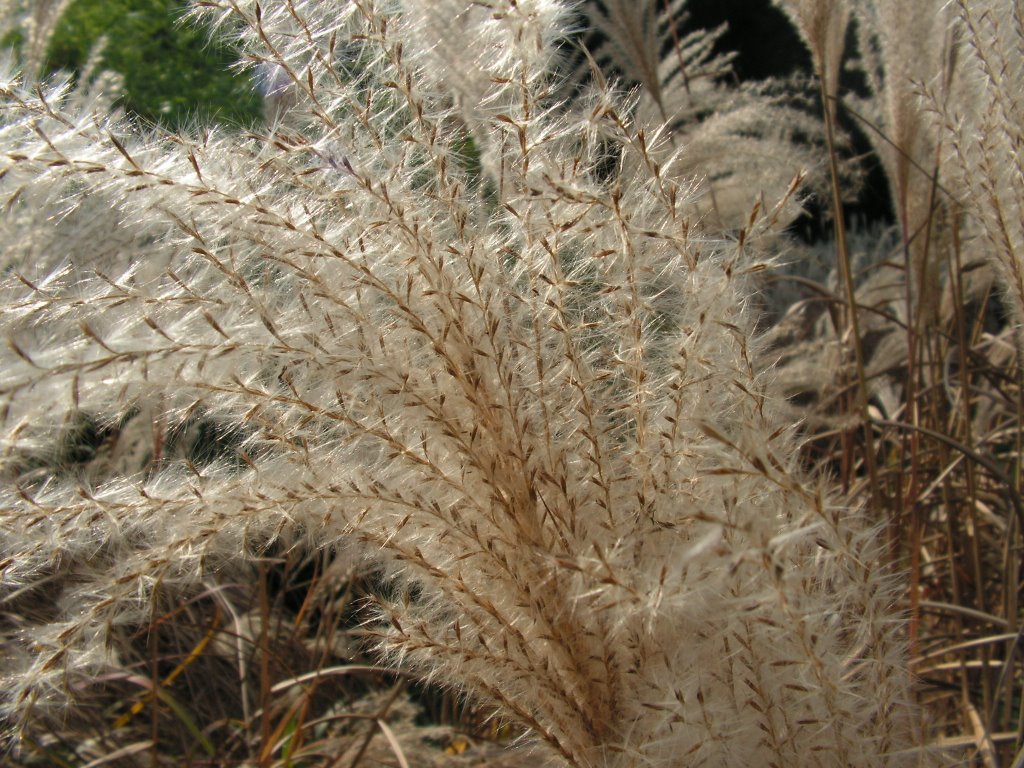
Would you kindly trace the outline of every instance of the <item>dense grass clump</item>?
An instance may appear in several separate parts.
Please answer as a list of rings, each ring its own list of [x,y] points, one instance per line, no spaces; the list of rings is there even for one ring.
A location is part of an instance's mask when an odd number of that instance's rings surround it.
[[[260,125],[170,132],[118,112],[110,76],[45,79],[39,51],[52,49],[61,4],[6,11],[21,26],[23,68],[0,77],[0,242],[0,418],[1,713],[15,761],[57,764],[348,765],[472,760],[594,768],[678,766],[894,766],[1016,762],[1021,758],[1020,565],[1020,252],[1024,229],[1018,152],[1022,18],[1006,3],[778,2],[811,53],[814,79],[736,85],[716,32],[682,28],[682,2],[426,1],[202,0],[190,14],[239,55],[262,95]],[[840,126],[859,119],[889,182],[894,228],[854,232],[843,210],[861,171]],[[808,246],[787,233],[808,202],[831,211],[832,242]],[[840,71],[859,67],[865,90],[842,93]]]

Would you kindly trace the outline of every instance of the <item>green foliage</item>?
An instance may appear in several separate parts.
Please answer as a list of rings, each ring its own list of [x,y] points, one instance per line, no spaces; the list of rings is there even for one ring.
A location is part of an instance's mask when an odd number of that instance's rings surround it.
[[[48,62],[50,68],[80,71],[99,38],[105,35],[107,40],[102,56],[102,67],[121,73],[125,82],[124,106],[145,120],[159,123],[173,129],[208,120],[241,125],[252,124],[260,115],[260,101],[253,91],[249,77],[228,70],[237,59],[236,53],[224,44],[210,42],[205,32],[178,23],[184,5],[178,0],[76,0],[68,9],[61,20],[50,46]]]

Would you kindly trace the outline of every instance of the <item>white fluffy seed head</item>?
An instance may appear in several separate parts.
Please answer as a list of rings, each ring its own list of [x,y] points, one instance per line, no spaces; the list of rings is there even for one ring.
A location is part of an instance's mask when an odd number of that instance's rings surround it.
[[[793,436],[772,409],[748,310],[751,242],[774,227],[770,215],[751,214],[740,245],[703,235],[688,217],[694,191],[663,172],[673,156],[608,92],[582,115],[552,103],[551,49],[565,10],[556,2],[352,3],[341,10],[305,0],[259,5],[211,1],[195,11],[234,36],[270,82],[288,83],[289,101],[264,139],[213,132],[200,137],[139,136],[118,123],[68,109],[61,94],[36,95],[5,87],[5,242],[23,242],[33,257],[13,256],[3,289],[1,401],[4,417],[0,519],[5,586],[24,597],[45,588],[59,595],[52,612],[37,617],[12,597],[30,630],[8,632],[7,716],[24,720],[57,695],[64,677],[80,680],[115,662],[107,652],[111,626],[141,623],[154,589],[187,591],[251,562],[276,541],[332,549],[355,541],[378,558],[393,590],[370,627],[386,660],[491,704],[526,727],[546,756],[576,766],[738,765],[873,766],[906,764],[905,684],[894,598],[871,527],[798,471]],[[76,461],[52,449],[82,418],[141,448]],[[210,452],[167,455],[168,438],[198,424],[220,436]],[[117,234],[98,249],[89,235],[93,215]],[[610,146],[621,158],[617,174],[599,170]],[[58,210],[60,227],[40,227]]]

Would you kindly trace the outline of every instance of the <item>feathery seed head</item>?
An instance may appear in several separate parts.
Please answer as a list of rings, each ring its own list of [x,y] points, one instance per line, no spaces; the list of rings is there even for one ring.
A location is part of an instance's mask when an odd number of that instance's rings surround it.
[[[63,91],[34,94],[5,86],[5,242],[28,238],[33,260],[11,255],[0,330],[7,341],[0,380],[4,584],[11,595],[45,586],[61,596],[32,631],[8,632],[7,717],[24,722],[57,697],[62,678],[81,681],[114,664],[112,627],[141,624],[157,588],[182,594],[249,564],[277,542],[329,549],[357,542],[376,558],[392,591],[366,629],[391,663],[491,704],[525,727],[547,756],[574,766],[709,764],[873,766],[905,764],[904,676],[890,584],[871,528],[799,472],[793,436],[772,409],[748,310],[751,240],[775,227],[780,208],[749,214],[738,244],[701,235],[688,217],[695,192],[663,171],[687,156],[605,92],[581,115],[553,100],[554,43],[567,21],[564,5],[547,0],[326,4],[301,0],[267,3],[206,0],[193,11],[236,38],[251,61],[288,86],[289,102],[266,135],[141,136],[115,120],[77,110]],[[146,448],[99,465],[41,453],[81,417]],[[167,438],[198,422],[229,436],[205,456]],[[101,247],[82,240],[91,215],[116,233]],[[602,167],[610,143],[620,161],[612,177]],[[58,228],[38,225],[57,210],[65,217]]]

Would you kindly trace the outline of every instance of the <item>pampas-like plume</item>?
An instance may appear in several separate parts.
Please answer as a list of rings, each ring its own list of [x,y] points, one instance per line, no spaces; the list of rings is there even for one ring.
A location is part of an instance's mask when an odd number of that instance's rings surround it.
[[[821,187],[823,165],[814,147],[824,140],[819,122],[809,117],[794,95],[799,90],[778,82],[734,86],[731,55],[715,52],[725,28],[684,32],[686,0],[590,0],[579,5],[578,14],[583,31],[582,45],[590,51],[562,91],[577,85],[593,61],[608,80],[619,81],[623,87],[636,88],[639,102],[634,112],[637,124],[650,130],[667,129],[670,149],[686,148],[676,156],[672,165],[676,179],[700,179],[703,193],[690,211],[706,230],[735,232],[743,227],[755,203],[781,199],[795,176],[805,178],[805,187]],[[786,211],[779,211],[780,230],[802,211],[795,199]]]
[[[571,118],[552,102],[554,45],[566,16],[555,0],[430,3],[203,0],[194,12],[239,41],[250,58],[286,77],[289,99],[266,137],[140,135],[121,122],[67,104],[60,86],[27,91],[5,76],[0,177],[6,206],[0,392],[3,417],[0,557],[5,594],[4,713],[27,725],[76,683],[116,664],[110,632],[143,623],[153,589],[186,591],[258,557],[274,542],[326,549],[357,545],[381,562],[389,586],[371,630],[387,662],[453,688],[524,725],[544,757],[570,766],[888,766],[912,764],[895,592],[870,525],[797,470],[792,430],[775,416],[764,376],[751,363],[757,343],[748,311],[749,242],[775,225],[772,209],[751,215],[737,243],[701,238],[683,214],[692,192],[672,180],[673,157],[607,93]],[[142,411],[163,435],[199,416],[241,437],[207,462],[161,459],[159,438],[140,472],[75,472],[52,451],[76,417],[111,425]],[[427,6],[463,39],[459,72],[415,21]],[[596,173],[611,139],[621,150],[623,174]],[[87,227],[99,219],[112,235],[99,243]]]
[[[954,6],[963,45],[955,94],[960,98],[950,98],[950,86],[941,82],[931,85],[927,93],[932,108],[939,117],[947,147],[945,160],[960,192],[961,202],[983,235],[987,246],[981,251],[999,276],[1016,327],[1018,348],[1024,349],[1020,330],[1024,325],[1024,172],[1020,150],[1024,120],[1024,101],[1018,86],[1024,67],[1020,53],[1024,38],[1024,12],[1020,5],[987,1],[980,3],[957,2]]]

